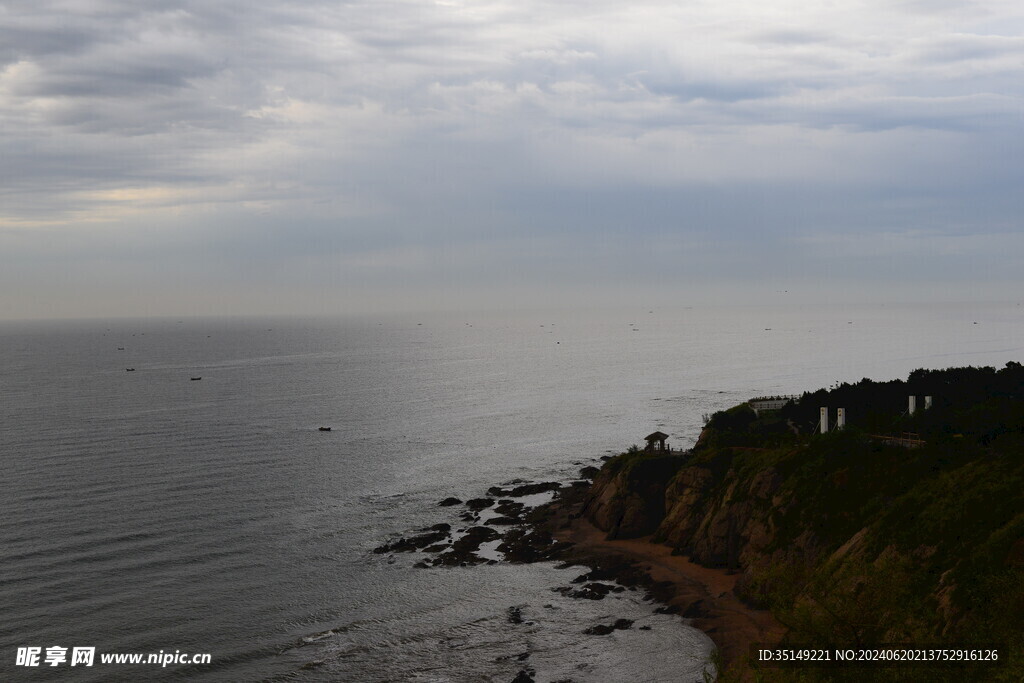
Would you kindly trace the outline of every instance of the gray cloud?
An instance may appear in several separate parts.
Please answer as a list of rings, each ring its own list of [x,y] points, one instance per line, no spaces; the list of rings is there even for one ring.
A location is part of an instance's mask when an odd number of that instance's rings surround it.
[[[1002,68],[1011,71],[1013,66],[1020,67],[1020,59],[1024,54],[1024,37],[1014,36],[963,34],[952,34],[923,42],[919,51],[921,62],[945,64],[970,61],[974,62],[1009,58],[1010,61],[1003,63]]]
[[[775,43],[785,45],[806,45],[826,43],[835,40],[835,36],[828,33],[805,29],[795,29],[779,28],[752,34],[751,39],[759,43]]]
[[[16,292],[36,287],[59,269],[85,291],[96,280],[129,287],[146,273],[154,293],[166,286],[194,305],[203,289],[242,292],[285,282],[297,298],[302,283],[340,282],[367,301],[378,290],[399,301],[395,281],[420,291],[486,281],[512,291],[530,282],[585,289],[615,271],[633,287],[658,285],[615,264],[654,261],[679,287],[711,279],[727,289],[770,274],[773,260],[799,280],[831,268],[851,281],[936,277],[926,265],[884,272],[840,247],[848,235],[883,235],[888,245],[947,245],[941,253],[923,248],[949,272],[969,280],[973,266],[947,255],[968,242],[938,235],[974,235],[1004,273],[1019,214],[1020,154],[1024,10],[999,0],[923,7],[910,4],[694,3],[367,1],[222,2],[96,0],[52,7],[7,1],[0,12],[0,283],[7,291],[0,315],[27,314]],[[172,259],[186,259],[195,291],[186,294]]]

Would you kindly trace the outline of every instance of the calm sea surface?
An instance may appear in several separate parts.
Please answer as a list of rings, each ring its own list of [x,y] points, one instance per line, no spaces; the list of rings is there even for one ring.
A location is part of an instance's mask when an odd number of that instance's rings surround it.
[[[796,393],[845,380],[904,378],[914,368],[1003,364],[1024,359],[1024,309],[1015,304],[989,305],[716,309],[371,318],[335,320],[157,320],[0,324],[0,459],[0,677],[4,680],[165,680],[509,681],[524,666],[515,657],[527,651],[538,681],[697,681],[711,645],[706,637],[627,592],[603,601],[571,600],[551,591],[579,573],[542,565],[418,570],[415,555],[374,556],[374,546],[424,525],[454,521],[455,512],[435,505],[444,496],[473,497],[509,479],[564,479],[608,452],[618,452],[658,428],[678,447],[692,446],[706,414],[759,394]],[[15,667],[17,647],[94,646],[98,652],[211,652],[210,666]],[[582,635],[583,627],[623,616],[652,627],[600,637]],[[507,609],[520,606],[526,624],[511,624]]]

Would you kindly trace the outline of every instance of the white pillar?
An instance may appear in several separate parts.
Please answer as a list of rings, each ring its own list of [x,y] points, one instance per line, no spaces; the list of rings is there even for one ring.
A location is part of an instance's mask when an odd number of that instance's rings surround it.
[[[932,396],[925,396],[924,399],[924,409],[927,410],[931,408],[932,406]]]
[[[820,431],[823,435],[828,432],[828,407],[820,407]]]
[[[836,429],[838,430],[844,428],[845,424],[845,412],[844,408],[838,408],[837,411]]]
[[[916,396],[912,395],[908,397],[908,414],[913,415],[916,411]]]

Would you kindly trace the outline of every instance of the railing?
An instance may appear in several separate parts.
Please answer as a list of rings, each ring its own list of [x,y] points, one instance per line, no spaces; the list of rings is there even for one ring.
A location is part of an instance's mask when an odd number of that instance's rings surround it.
[[[749,400],[747,404],[754,412],[756,416],[763,411],[771,411],[778,410],[789,404],[798,402],[798,397],[794,396],[775,396],[773,397],[761,397]]]
[[[768,396],[756,397],[748,400],[748,403],[767,401],[789,401],[798,402],[801,396],[799,395],[777,395],[773,396]]]

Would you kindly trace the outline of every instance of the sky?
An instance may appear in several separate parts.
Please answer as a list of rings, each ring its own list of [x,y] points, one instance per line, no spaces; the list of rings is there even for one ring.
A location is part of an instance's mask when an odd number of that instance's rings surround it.
[[[1018,0],[685,1],[530,0],[0,0],[0,318],[350,313],[575,306],[872,301],[1014,300],[1024,288],[1024,7]]]

